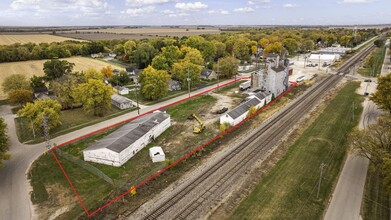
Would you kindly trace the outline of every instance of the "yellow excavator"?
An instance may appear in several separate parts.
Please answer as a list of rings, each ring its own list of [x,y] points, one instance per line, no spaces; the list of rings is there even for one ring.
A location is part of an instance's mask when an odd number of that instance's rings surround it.
[[[196,119],[199,124],[200,125],[194,126],[193,133],[198,134],[202,133],[202,132],[205,128],[205,124],[194,114],[191,115]]]

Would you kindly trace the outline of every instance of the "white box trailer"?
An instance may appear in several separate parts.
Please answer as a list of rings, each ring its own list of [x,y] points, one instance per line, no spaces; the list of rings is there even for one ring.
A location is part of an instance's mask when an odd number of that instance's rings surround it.
[[[250,88],[251,86],[251,81],[247,81],[242,83],[239,85],[240,90],[242,90],[242,91]]]

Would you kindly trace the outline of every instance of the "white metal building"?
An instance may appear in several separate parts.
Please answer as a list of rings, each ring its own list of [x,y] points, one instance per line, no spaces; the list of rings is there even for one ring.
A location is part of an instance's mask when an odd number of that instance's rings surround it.
[[[122,110],[125,109],[133,107],[132,101],[129,99],[123,96],[117,94],[113,94],[112,96],[111,94],[111,100],[112,104],[116,106],[117,107]]]
[[[307,61],[316,64],[321,65],[325,62],[332,64],[333,63],[337,60],[338,60],[340,56],[336,54],[311,54],[307,59]]]
[[[151,158],[153,163],[158,162],[164,162],[165,160],[165,154],[163,150],[160,146],[155,146],[157,147],[153,147],[149,149],[149,153],[150,157]]]
[[[136,119],[126,124],[122,127],[97,142],[83,151],[84,160],[93,162],[103,164],[119,167],[121,166],[158,136],[171,126],[170,115],[162,112],[155,112]]]

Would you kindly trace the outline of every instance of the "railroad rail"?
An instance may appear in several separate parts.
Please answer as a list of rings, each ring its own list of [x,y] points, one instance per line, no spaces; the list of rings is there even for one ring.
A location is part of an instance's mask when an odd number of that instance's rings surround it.
[[[218,161],[211,165],[202,173],[180,189],[169,198],[143,218],[149,220],[162,218],[169,219],[189,219],[195,211],[214,194],[223,189],[224,184],[235,180],[236,176],[242,173],[252,164],[273,147],[289,130],[295,123],[299,120],[323,98],[329,90],[337,85],[343,77],[356,62],[369,54],[375,47],[371,45],[356,54],[346,61],[338,70],[336,75],[330,75],[323,79],[300,96],[271,119],[264,123],[246,140],[239,144]],[[176,209],[175,206],[180,203],[182,199],[189,195],[193,196],[187,206]],[[175,209],[174,214],[167,216],[163,216],[171,209]]]

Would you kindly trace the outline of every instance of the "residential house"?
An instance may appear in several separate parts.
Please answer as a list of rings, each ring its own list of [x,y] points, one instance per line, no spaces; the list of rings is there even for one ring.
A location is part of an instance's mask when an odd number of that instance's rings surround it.
[[[217,75],[215,71],[205,68],[204,68],[201,73],[201,79],[206,80],[212,80],[217,79]]]
[[[129,89],[125,87],[121,86],[116,86],[113,88],[118,94],[122,95],[126,95],[129,94]]]
[[[132,101],[129,99],[123,96],[117,94],[113,94],[112,96],[111,94],[111,100],[112,104],[119,108],[119,109],[124,110],[122,109],[127,109],[133,107]]]

